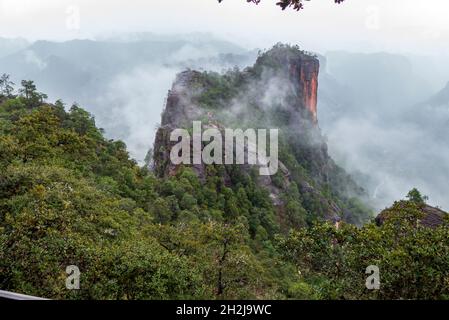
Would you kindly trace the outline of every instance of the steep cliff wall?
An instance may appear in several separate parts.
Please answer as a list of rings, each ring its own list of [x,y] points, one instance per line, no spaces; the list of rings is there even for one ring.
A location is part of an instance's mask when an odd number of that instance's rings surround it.
[[[280,133],[279,173],[273,176],[259,176],[256,181],[258,185],[268,190],[274,205],[279,207],[279,213],[285,211],[290,186],[293,182],[299,189],[298,201],[302,201],[304,206],[311,216],[321,217],[332,220],[354,216],[346,207],[349,197],[364,193],[328,156],[326,143],[319,130],[317,115],[317,98],[319,63],[318,59],[294,47],[278,45],[264,54],[260,55],[254,66],[243,71],[234,70],[222,75],[189,70],[179,74],[169,92],[154,146],[154,170],[158,176],[174,176],[179,166],[172,164],[169,157],[171,149],[176,142],[170,142],[170,131],[179,128],[191,129],[193,120],[201,120],[204,129],[215,128],[222,130],[226,128],[278,128]],[[191,165],[197,175],[204,181],[207,175],[207,165]],[[223,178],[228,186],[232,187],[231,172],[235,169],[225,166]],[[244,174],[250,175],[254,166],[240,164],[239,169]]]
[[[318,82],[319,64],[318,60],[314,59],[304,61],[299,67],[300,69],[299,74],[301,75],[298,77],[302,92],[301,91],[301,96],[303,96],[305,108],[311,113],[313,123],[317,124],[318,121],[317,116],[317,100]]]
[[[276,46],[266,54],[259,57],[253,69],[258,72],[270,70],[272,75],[284,79],[292,85],[294,93],[292,98],[295,98],[294,104],[296,111],[307,110],[309,113],[302,113],[303,117],[309,117],[315,125],[318,123],[317,114],[317,103],[318,81],[320,63],[317,56],[289,49],[282,46]]]

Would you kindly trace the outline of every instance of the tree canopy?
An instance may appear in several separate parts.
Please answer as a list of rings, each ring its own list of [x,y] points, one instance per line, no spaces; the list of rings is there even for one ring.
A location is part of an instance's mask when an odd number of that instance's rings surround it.
[[[15,84],[10,80],[10,76],[6,74],[3,74],[0,78],[0,94],[1,96],[10,97],[12,94],[14,90],[14,86]]]
[[[449,220],[433,230],[417,223],[422,217],[422,202],[426,200],[417,190],[410,193],[409,201],[396,202],[386,213],[392,217],[380,225],[369,223],[360,228],[346,223],[336,226],[321,219],[307,220],[312,215],[318,218],[320,208],[312,199],[300,198],[297,184],[292,183],[285,195],[286,209],[277,212],[267,190],[257,186],[252,176],[243,176],[235,166],[228,182],[224,180],[222,167],[210,167],[202,181],[190,167],[181,167],[171,176],[158,178],[146,167],[140,167],[130,158],[123,142],[106,139],[90,114],[76,104],[67,109],[61,101],[51,104],[45,101],[46,95],[39,93],[32,81],[24,81],[19,95],[0,96],[0,289],[56,299],[449,299]],[[379,266],[381,274],[381,290],[369,291],[365,288],[366,268],[370,265]],[[66,268],[75,264],[81,271],[80,290],[69,291],[65,286]]]
[[[422,195],[420,191],[416,188],[414,188],[406,195],[407,199],[418,204],[423,204],[429,199],[428,196]]]

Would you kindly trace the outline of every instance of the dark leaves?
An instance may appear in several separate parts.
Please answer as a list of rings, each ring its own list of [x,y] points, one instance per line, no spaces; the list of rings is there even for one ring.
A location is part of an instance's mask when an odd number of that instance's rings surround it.
[[[297,11],[304,9],[303,0],[281,0],[275,4],[277,4],[279,6],[284,10],[290,7]],[[247,0],[247,2],[252,2],[256,4],[259,4],[261,0]],[[339,4],[340,3],[344,1],[345,0],[334,0],[334,2]],[[219,4],[220,3],[224,0],[218,0]],[[309,1],[311,0],[307,0],[305,1]]]

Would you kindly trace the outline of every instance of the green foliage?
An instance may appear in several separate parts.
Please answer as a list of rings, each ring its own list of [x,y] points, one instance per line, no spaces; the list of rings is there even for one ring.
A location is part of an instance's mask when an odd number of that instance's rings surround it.
[[[30,107],[31,108],[36,107],[42,104],[43,104],[44,100],[48,98],[46,94],[38,92],[36,86],[33,81],[29,80],[23,80],[21,83],[22,87],[19,91],[20,96],[24,98],[26,102],[26,105]]]
[[[158,179],[146,167],[140,168],[129,156],[124,142],[105,139],[90,113],[75,105],[66,111],[63,103],[47,104],[31,82],[25,82],[20,96],[4,95],[0,100],[0,289],[51,298],[66,299],[355,299],[363,298],[408,299],[443,299],[449,296],[449,230],[447,226],[430,229],[419,225],[423,197],[417,192],[410,193],[410,201],[399,202],[383,213],[388,218],[381,227],[371,223],[359,228],[345,223],[339,228],[319,220],[326,215],[331,199],[345,210],[355,212],[354,223],[361,223],[367,210],[357,198],[346,197],[314,177],[305,160],[293,152],[287,139],[281,142],[281,157],[291,174],[291,183],[284,189],[285,178],[282,174],[274,178],[283,206],[275,207],[267,190],[259,186],[257,174],[247,172],[236,166],[209,166],[201,180],[192,168],[180,167],[169,177]],[[365,270],[368,265],[378,265],[381,271],[381,291],[365,290]],[[77,265],[81,272],[81,289],[73,291],[65,289],[65,268],[70,265]],[[212,91],[206,100],[227,99],[232,89],[227,92]],[[334,183],[340,187],[351,180],[340,172],[334,172]],[[218,88],[222,80],[203,80]],[[243,80],[235,78],[232,85]]]
[[[276,295],[276,281],[268,277],[267,266],[271,263],[260,260],[252,247],[254,237],[266,242],[273,237],[275,230],[272,205],[254,183],[235,174],[235,188],[229,188],[224,185],[222,168],[211,169],[204,185],[190,168],[181,168],[176,175],[167,179],[157,179],[145,168],[140,168],[129,158],[124,142],[105,140],[89,113],[75,105],[66,111],[61,100],[51,106],[35,98],[36,90],[33,83],[27,82],[19,97],[12,97],[0,103],[0,289],[51,298],[70,299],[141,299],[270,298]],[[81,290],[73,291],[65,289],[65,268],[70,265],[79,266],[81,273]],[[257,217],[250,228],[248,220]]]
[[[198,86],[200,86],[205,89],[199,98],[198,101],[201,106],[211,109],[216,109],[222,107],[228,101],[238,93],[237,89],[243,79],[239,76],[240,73],[237,69],[233,71],[229,71],[223,75],[213,72],[206,72],[199,74],[196,80]]]
[[[3,74],[0,78],[0,96],[5,96],[3,97],[10,98],[12,95],[14,90],[14,86],[15,84],[10,80],[10,76],[6,74]]]
[[[423,204],[428,200],[428,196],[423,196],[418,189],[414,188],[407,194],[407,199],[418,204]]]
[[[268,280],[268,274],[249,247],[245,243],[249,240],[244,223],[227,224],[215,222],[202,223],[196,222],[171,226],[149,226],[148,233],[156,236],[161,244],[171,252],[175,252],[191,258],[196,269],[200,271],[204,277],[205,289],[208,296],[226,297],[231,299],[264,298],[270,297],[275,285]]]
[[[418,205],[413,202],[399,202],[385,212],[389,217],[381,227],[371,223],[359,229],[345,223],[338,229],[327,223],[317,223],[313,227],[294,231],[287,237],[280,237],[278,244],[286,259],[295,263],[305,277],[305,282],[312,286],[317,275],[321,276],[320,287],[322,298],[332,299],[444,299],[449,296],[449,230],[445,225],[434,229],[421,226],[417,223],[423,214]],[[367,290],[365,286],[365,269],[371,265],[379,266],[381,286],[380,290]]]

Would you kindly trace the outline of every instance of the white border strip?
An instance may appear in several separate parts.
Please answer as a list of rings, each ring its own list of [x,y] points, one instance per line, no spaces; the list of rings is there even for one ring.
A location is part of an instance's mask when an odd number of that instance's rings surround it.
[[[0,299],[19,300],[48,300],[48,299],[31,296],[20,294],[10,292],[6,291],[0,290]]]

